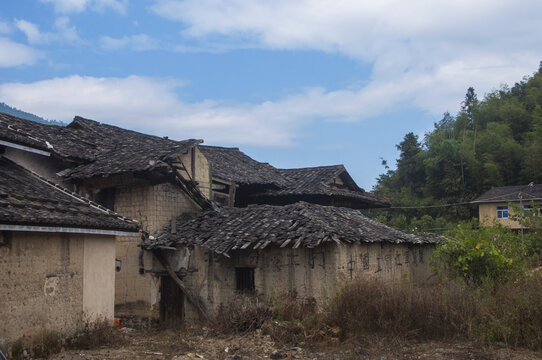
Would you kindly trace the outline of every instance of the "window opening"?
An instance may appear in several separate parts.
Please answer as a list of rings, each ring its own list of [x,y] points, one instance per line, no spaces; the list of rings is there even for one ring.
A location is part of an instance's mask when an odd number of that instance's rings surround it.
[[[508,218],[508,206],[500,206],[498,207],[497,208],[497,218]]]
[[[241,291],[245,291],[252,292],[255,290],[254,273],[254,268],[242,267],[240,268],[236,268],[236,290]]]

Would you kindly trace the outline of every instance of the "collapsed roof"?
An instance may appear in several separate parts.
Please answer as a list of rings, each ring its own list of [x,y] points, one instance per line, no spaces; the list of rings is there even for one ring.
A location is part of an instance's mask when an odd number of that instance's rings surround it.
[[[195,184],[190,181],[174,175],[174,171],[170,163],[203,141],[193,139],[177,141],[124,129],[76,116],[71,124],[66,126],[48,125],[35,122],[0,113],[0,140],[4,138],[33,148],[46,150],[57,157],[65,160],[74,165],[60,172],[59,176],[76,181],[98,177],[105,177],[125,173],[132,173],[149,174],[153,173],[175,177],[176,181],[194,201],[204,208],[211,208],[210,204],[200,192]]]
[[[194,218],[187,220],[186,216],[177,218],[175,224],[175,231],[171,231],[170,225],[154,236],[145,239],[141,246],[146,250],[195,245],[204,246],[218,253],[225,254],[233,250],[253,250],[263,249],[270,245],[281,247],[289,246],[295,248],[302,247],[313,248],[327,242],[346,243],[352,244],[361,243],[377,243],[381,242],[415,244],[427,244],[437,242],[435,237],[406,234],[370,219],[355,209],[326,206],[302,202],[283,206],[263,205],[251,205],[245,208],[224,208],[219,211],[209,211],[197,214]]]
[[[199,145],[198,147],[207,159],[211,162],[213,177],[240,185],[251,186],[247,198],[247,203],[279,205],[304,201],[326,205],[345,206],[355,208],[366,208],[389,207],[390,204],[388,200],[365,191],[358,186],[348,173],[343,165],[324,166],[294,169],[278,169],[266,163],[259,162],[251,158],[236,148],[231,148]]]
[[[69,228],[86,229],[95,231],[77,231],[80,232],[117,234],[114,232],[125,232],[137,234],[139,227],[136,222],[127,219],[88,200],[58,186],[34,174],[5,158],[0,157],[0,229],[5,230],[23,229],[30,230],[34,227],[42,227],[38,231],[48,231],[42,228],[54,227],[58,231]]]

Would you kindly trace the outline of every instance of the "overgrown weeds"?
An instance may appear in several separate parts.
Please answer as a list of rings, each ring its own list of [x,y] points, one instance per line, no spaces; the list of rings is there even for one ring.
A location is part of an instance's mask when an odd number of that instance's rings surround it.
[[[261,328],[262,324],[271,317],[271,312],[268,306],[255,296],[244,294],[239,294],[225,304],[220,304],[216,315],[212,320],[213,328],[217,331],[223,333],[241,333]]]
[[[44,330],[30,336],[24,336],[13,343],[10,348],[11,359],[35,358],[47,358],[66,349],[92,349],[104,346],[119,346],[125,344],[126,341],[121,333],[111,325],[109,321],[103,320],[97,321],[89,321],[85,322],[82,328],[72,335],[64,334],[60,332],[51,330]]]
[[[496,343],[514,347],[524,347],[536,350],[542,349],[542,272],[535,272],[527,276],[496,285],[492,282],[489,286],[470,284],[452,280],[443,281],[424,286],[403,282],[393,283],[374,278],[360,278],[345,282],[339,291],[325,304],[319,307],[313,299],[299,299],[294,292],[278,292],[265,302],[249,296],[240,297],[221,307],[217,317],[216,330],[223,332],[244,332],[260,328],[280,343],[330,342],[351,339],[361,340],[375,336],[404,340],[470,340],[489,344]]]

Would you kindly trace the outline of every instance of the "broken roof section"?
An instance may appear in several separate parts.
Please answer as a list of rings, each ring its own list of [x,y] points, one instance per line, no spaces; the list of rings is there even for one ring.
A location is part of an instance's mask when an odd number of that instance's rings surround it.
[[[406,234],[363,216],[359,210],[299,202],[284,206],[262,205],[251,205],[245,208],[223,208],[219,212],[211,211],[201,213],[188,220],[184,217],[177,218],[175,233],[171,233],[170,227],[166,227],[153,238],[147,238],[141,245],[144,249],[151,250],[156,248],[198,245],[206,247],[218,253],[225,254],[233,250],[259,250],[271,245],[278,247],[302,247],[313,248],[327,242],[346,243],[353,244],[386,242],[390,243],[429,244],[438,240],[434,237]]]
[[[7,159],[0,157],[0,230],[42,231],[70,232],[114,235],[137,235],[139,227],[137,223],[121,216],[40,177],[19,166]]]
[[[75,120],[66,127],[78,138],[85,148],[89,148],[96,158],[90,163],[81,165],[63,172],[62,176],[72,179],[85,179],[98,176],[107,176],[115,174],[130,172],[130,173],[151,171],[163,168],[168,168],[168,161],[174,160],[202,141],[193,139],[177,141],[124,129],[75,116]]]
[[[62,176],[72,179],[85,179],[97,176],[106,176],[129,172],[141,172],[150,171],[166,166],[166,162],[183,154],[202,141],[193,139],[178,141],[140,133],[76,116],[68,126],[47,125],[19,118],[6,114],[0,114],[0,138],[17,136],[18,140],[31,146],[49,151],[61,158],[71,160],[79,165],[63,172]]]
[[[201,145],[197,146],[211,163],[213,177],[240,185],[259,186],[250,188],[249,194],[245,194],[247,203],[268,204],[280,205],[304,201],[326,205],[344,206],[355,208],[367,208],[390,207],[389,200],[365,191],[358,186],[348,173],[343,165],[324,166],[294,169],[278,169],[266,163],[259,162],[251,158],[236,148],[230,148]]]
[[[212,176],[225,181],[243,185],[271,185],[275,187],[283,187],[287,185],[287,180],[274,168],[266,164],[258,162],[242,152],[237,148],[232,148],[202,145],[197,146],[205,157],[210,161],[212,168]]]
[[[4,138],[18,141],[20,144],[37,149],[43,149],[55,156],[75,165],[62,171],[58,175],[74,181],[126,173],[143,174],[157,174],[170,177],[176,183],[199,205],[203,208],[210,208],[211,204],[201,193],[193,182],[176,175],[175,170],[170,163],[203,141],[193,139],[178,141],[140,133],[76,116],[68,126],[47,125],[19,118],[6,114],[0,114],[0,140]]]
[[[299,201],[307,201],[325,205],[344,206],[354,208],[365,208],[390,207],[390,202],[386,199],[365,191],[356,184],[343,165],[334,165],[332,166],[327,166],[293,169],[276,169],[288,182],[288,186],[278,190],[269,190],[263,193],[254,195],[254,199],[259,203],[263,202],[271,204],[288,203]]]

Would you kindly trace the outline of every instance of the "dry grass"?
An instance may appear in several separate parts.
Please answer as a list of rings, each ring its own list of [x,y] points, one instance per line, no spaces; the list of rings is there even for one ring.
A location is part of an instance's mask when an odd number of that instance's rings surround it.
[[[108,321],[102,320],[100,321],[86,322],[81,329],[71,336],[56,331],[44,330],[32,336],[24,336],[13,343],[10,347],[10,359],[37,358],[47,358],[66,349],[92,349],[104,346],[120,346],[127,343],[122,334],[117,331]]]
[[[262,302],[255,296],[239,294],[235,297],[226,303],[220,305],[217,313],[211,321],[212,328],[219,333],[241,333],[254,330],[261,328],[262,324],[271,317],[271,312],[268,306]]]

